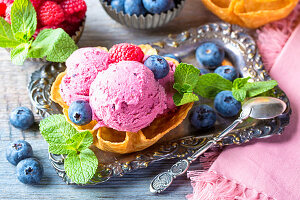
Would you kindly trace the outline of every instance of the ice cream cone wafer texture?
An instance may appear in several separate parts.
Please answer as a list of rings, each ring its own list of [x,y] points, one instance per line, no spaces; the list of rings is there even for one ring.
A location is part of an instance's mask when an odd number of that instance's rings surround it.
[[[72,54],[66,63],[67,67],[66,71],[58,75],[51,89],[51,99],[63,108],[63,112],[68,121],[79,131],[90,130],[94,138],[94,145],[102,150],[122,154],[134,152],[142,150],[152,145],[169,132],[180,124],[186,117],[193,104],[192,103],[177,107],[174,105],[172,97],[174,92],[173,86],[174,80],[174,72],[176,67],[179,63],[175,60],[170,58],[166,58],[170,67],[170,71],[168,75],[162,79],[156,80],[151,70],[142,64],[142,62],[132,61],[121,61],[117,63],[108,64],[109,56],[107,50],[102,48],[83,48]],[[71,103],[76,100],[88,100],[93,111],[93,120],[88,124],[81,126],[73,124],[68,117],[68,109]],[[156,50],[149,45],[140,45],[145,57],[157,54]]]
[[[257,28],[266,24],[270,22],[278,20],[287,17],[295,7],[299,0],[202,0],[203,4],[212,12],[223,20],[227,22],[249,28]]]

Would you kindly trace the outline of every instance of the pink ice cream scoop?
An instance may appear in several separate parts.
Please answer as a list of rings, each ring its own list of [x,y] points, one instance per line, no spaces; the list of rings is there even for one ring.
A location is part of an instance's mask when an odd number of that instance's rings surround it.
[[[167,108],[166,103],[166,96],[164,88],[156,81],[151,70],[149,69],[141,63],[134,61],[122,61],[115,64],[111,64],[107,70],[100,72],[92,84],[90,90],[90,104],[95,115],[98,121],[98,127],[106,126],[121,131],[135,132],[150,125],[153,120]]]
[[[83,48],[76,51],[68,58],[66,62],[67,70],[67,74],[63,77],[62,82],[60,86],[60,92],[62,97],[65,102],[69,105],[76,100],[89,100],[89,89],[91,84],[94,80],[99,72],[107,69],[108,65],[108,54],[106,51],[96,48]]]
[[[174,75],[176,67],[176,66],[173,62],[169,61],[168,62],[170,69],[168,75],[162,79],[160,79],[158,80],[160,85],[162,85],[165,90],[167,101],[166,100],[167,108],[164,112],[165,113],[176,108],[176,105],[175,105],[173,100],[173,96],[176,91],[173,87],[174,83]]]

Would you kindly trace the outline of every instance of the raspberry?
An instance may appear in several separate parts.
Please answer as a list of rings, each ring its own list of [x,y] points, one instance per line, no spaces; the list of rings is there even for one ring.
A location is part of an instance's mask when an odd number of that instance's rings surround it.
[[[117,44],[112,47],[109,51],[109,62],[112,63],[117,63],[121,61],[136,61],[140,62],[143,60],[144,54],[141,48],[136,45],[125,43],[120,43],[122,44]]]
[[[64,12],[66,17],[66,21],[70,22],[71,23],[81,22],[84,19],[87,8],[86,4],[84,0],[64,0],[61,4],[61,6]]]
[[[42,26],[53,26],[58,25],[64,21],[65,19],[64,13],[63,10],[60,5],[59,6],[56,2],[50,1],[45,1],[40,7],[39,11],[38,12],[38,18]]]
[[[75,31],[76,33],[77,29],[78,31],[81,24],[80,22],[78,23],[73,23],[71,24],[65,21],[59,25],[58,26],[58,27],[63,29],[67,33],[71,36],[75,35]]]
[[[36,11],[38,11],[40,6],[44,1],[45,0],[30,0],[32,4]]]
[[[6,13],[7,7],[11,5],[12,4],[14,0],[0,0],[0,17],[6,18],[4,17],[6,17]]]
[[[7,6],[5,3],[0,3],[0,17],[5,17],[6,10]]]
[[[11,12],[12,4],[8,5],[10,6],[7,6],[6,10],[5,19],[8,23],[11,23]]]
[[[64,0],[51,0],[58,3],[59,4]]]

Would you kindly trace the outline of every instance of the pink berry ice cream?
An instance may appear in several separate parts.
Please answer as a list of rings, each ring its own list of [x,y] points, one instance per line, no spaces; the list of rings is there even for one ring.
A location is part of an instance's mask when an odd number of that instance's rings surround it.
[[[89,99],[91,107],[97,119],[99,127],[106,126],[121,131],[136,132],[143,128],[147,127],[158,115],[162,114],[167,107],[166,103],[167,101],[165,90],[155,79],[151,70],[139,62],[133,61],[123,61],[114,64],[110,64],[107,70],[100,72],[91,85],[90,90],[90,99]]]
[[[162,79],[159,79],[158,81],[160,85],[162,85],[165,90],[167,102],[166,100],[167,109],[163,112],[165,113],[176,108],[176,104],[175,106],[173,99],[173,96],[176,91],[173,87],[174,83],[174,75],[176,67],[176,65],[172,62],[168,61],[170,68],[168,75]]]
[[[69,105],[74,101],[79,100],[84,100],[89,101],[89,89],[91,84],[94,80],[99,72],[107,69],[108,65],[108,53],[105,51],[98,48],[81,48],[76,51],[68,58],[66,62],[67,70],[66,69],[67,74],[64,77],[60,86],[60,92],[62,97],[65,102]]]

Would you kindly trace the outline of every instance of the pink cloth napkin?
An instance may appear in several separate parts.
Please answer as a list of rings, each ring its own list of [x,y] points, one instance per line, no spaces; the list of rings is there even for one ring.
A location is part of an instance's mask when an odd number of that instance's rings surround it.
[[[282,135],[240,146],[232,146],[224,150],[207,172],[199,171],[189,172],[188,176],[190,177],[194,188],[194,192],[186,197],[190,200],[235,200],[233,199],[269,200],[273,199],[280,200],[300,200],[300,114],[300,89],[300,23],[294,30],[292,34],[284,42],[282,51],[277,52],[279,55],[275,61],[269,62],[269,70],[272,78],[278,81],[279,85],[289,98],[293,112],[288,126]]]

